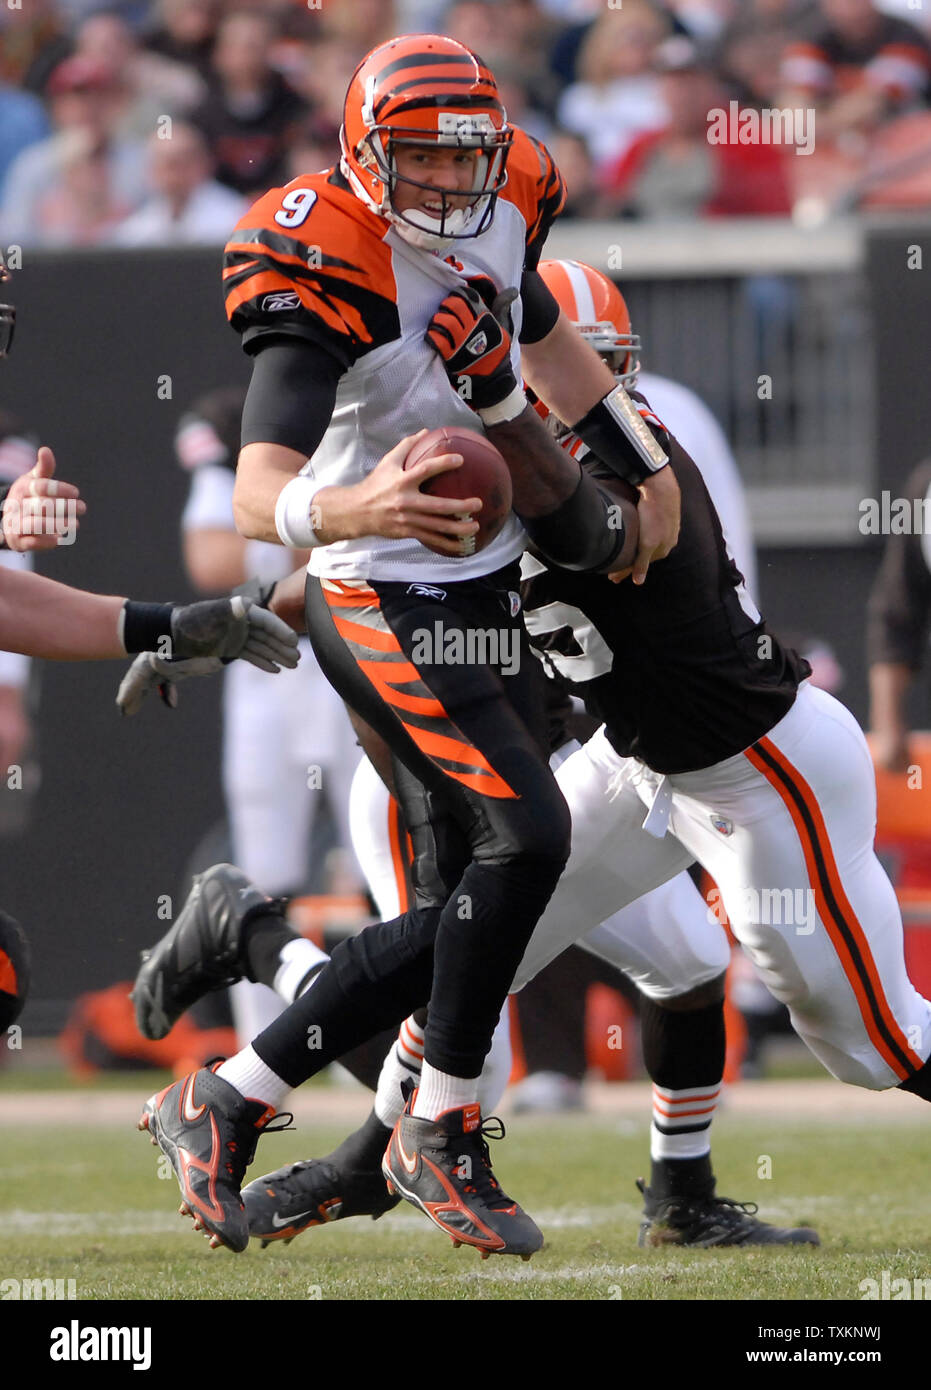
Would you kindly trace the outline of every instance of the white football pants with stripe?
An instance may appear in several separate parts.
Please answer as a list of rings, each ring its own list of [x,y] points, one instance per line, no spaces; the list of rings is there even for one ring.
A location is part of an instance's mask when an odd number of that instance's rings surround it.
[[[601,730],[556,772],[573,816],[572,855],[529,945],[513,985],[518,990],[593,922],[678,873],[684,860],[695,859],[714,877],[733,931],[773,994],[788,1006],[794,1028],[827,1069],[841,1080],[876,1089],[888,1088],[913,1075],[931,1054],[931,1005],[910,984],[904,962],[902,921],[894,891],[873,850],[877,798],[872,764],[862,731],[845,707],[824,692],[804,684],[791,711],[749,750],[704,770],[662,777],[635,760],[618,757]]]
[[[601,729],[555,773],[572,812],[572,852],[567,867],[528,947],[513,986],[517,991],[571,943],[593,934],[601,955],[613,938],[618,942],[616,960],[652,998],[670,998],[714,977],[727,963],[723,934],[695,892],[700,912],[640,917],[625,913],[618,925],[605,919],[662,884],[670,885],[693,858],[715,878],[731,927],[774,995],[788,1006],[794,1027],[823,1065],[840,1080],[876,1089],[893,1087],[919,1069],[931,1053],[931,1004],[918,993],[906,975],[901,917],[894,891],[873,850],[876,802],[872,762],[861,730],[844,705],[806,684],[788,714],[749,750],[704,770],[663,777],[613,751]],[[682,980],[682,942],[691,977]]]

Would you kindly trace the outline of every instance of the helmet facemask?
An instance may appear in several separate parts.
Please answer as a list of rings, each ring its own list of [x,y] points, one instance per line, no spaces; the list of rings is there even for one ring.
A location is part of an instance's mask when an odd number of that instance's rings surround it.
[[[506,163],[514,133],[505,120],[502,129],[496,127],[487,112],[467,113],[437,110],[434,130],[383,124],[373,126],[354,152],[359,165],[380,187],[380,192],[360,185],[345,157],[342,165],[353,186],[374,211],[390,220],[404,239],[421,250],[444,250],[456,240],[480,236],[491,224],[498,195],[507,182]],[[476,151],[475,178],[471,189],[451,191],[397,172],[396,151],[402,147]],[[396,191],[401,184],[427,192],[441,205],[436,216],[417,208],[399,211],[395,204]]]
[[[577,322],[573,325],[581,335],[602,358],[609,367],[620,384],[626,388],[635,387],[639,373],[641,343],[639,335],[621,333],[611,321],[595,323],[583,323]]]

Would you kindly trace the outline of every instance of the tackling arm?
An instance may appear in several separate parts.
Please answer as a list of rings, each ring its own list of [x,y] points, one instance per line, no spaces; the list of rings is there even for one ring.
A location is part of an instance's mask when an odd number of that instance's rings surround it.
[[[127,651],[119,637],[119,624],[125,598],[99,595],[75,589],[33,573],[4,571],[0,575],[0,648],[40,658],[63,660],[103,659],[124,656]]]
[[[610,369],[561,312],[549,332],[535,342],[522,342],[522,368],[527,384],[564,423],[572,425],[595,415],[607,395],[619,390]],[[632,566],[634,583],[643,583],[650,562],[667,556],[678,540],[681,500],[678,485],[670,468],[663,467],[639,480],[639,546]],[[598,439],[588,437],[584,427],[581,434],[613,473],[625,473],[630,446],[618,429],[616,453],[625,457],[624,467],[618,469],[612,458],[613,449],[606,447],[605,429],[612,428],[610,420],[600,423]]]

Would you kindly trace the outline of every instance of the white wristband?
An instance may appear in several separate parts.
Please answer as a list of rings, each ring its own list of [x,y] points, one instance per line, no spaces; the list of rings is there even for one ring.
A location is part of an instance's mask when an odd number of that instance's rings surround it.
[[[278,496],[275,511],[275,524],[278,535],[284,545],[297,549],[310,549],[322,544],[315,533],[311,521],[311,510],[315,495],[324,485],[320,481],[305,475],[299,475],[288,482]]]
[[[528,403],[522,387],[518,386],[503,401],[494,406],[482,409],[477,412],[485,425],[490,426],[507,423],[517,418],[522,414]]]

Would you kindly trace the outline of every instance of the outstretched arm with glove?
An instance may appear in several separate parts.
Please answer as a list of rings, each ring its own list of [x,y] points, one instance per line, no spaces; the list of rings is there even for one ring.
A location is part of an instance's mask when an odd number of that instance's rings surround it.
[[[301,623],[285,621],[270,610],[277,587],[303,593],[304,574],[296,572],[280,585],[249,580],[227,598],[209,600],[173,609],[171,633],[138,655],[121,682],[116,703],[124,715],[136,714],[148,694],[156,688],[164,703],[173,709],[177,705],[176,685],[184,679],[213,675],[232,660],[240,658],[274,675],[283,667],[293,669],[299,662],[297,635]],[[285,617],[291,618],[292,603],[288,599]]]

